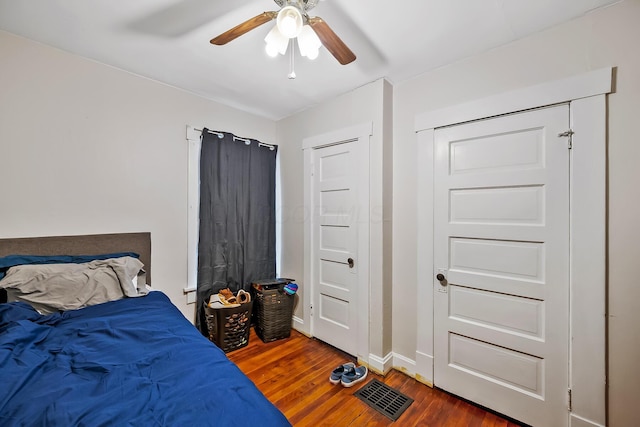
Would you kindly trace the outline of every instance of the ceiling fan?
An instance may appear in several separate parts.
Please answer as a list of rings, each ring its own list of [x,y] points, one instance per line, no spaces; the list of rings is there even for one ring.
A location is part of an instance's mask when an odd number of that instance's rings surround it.
[[[223,45],[252,30],[276,18],[277,24],[265,38],[268,53],[273,56],[285,53],[290,40],[297,38],[301,54],[313,60],[321,43],[336,59],[340,64],[345,65],[354,61],[357,57],[336,34],[321,17],[309,17],[308,12],[316,6],[319,0],[273,0],[280,7],[279,11],[264,12],[238,25],[210,40],[210,44]]]

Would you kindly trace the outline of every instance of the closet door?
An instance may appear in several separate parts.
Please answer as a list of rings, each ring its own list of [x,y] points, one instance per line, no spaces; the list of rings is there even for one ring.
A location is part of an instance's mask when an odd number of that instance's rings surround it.
[[[562,105],[439,129],[435,133],[434,204],[434,385],[533,426],[563,426],[568,424],[567,389],[568,385],[569,307],[569,154],[567,139],[557,135],[569,129],[569,105]]]

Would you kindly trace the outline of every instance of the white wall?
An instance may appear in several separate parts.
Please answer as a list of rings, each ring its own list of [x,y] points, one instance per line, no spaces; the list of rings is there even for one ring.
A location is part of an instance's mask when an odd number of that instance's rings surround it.
[[[636,186],[640,178],[637,120],[640,110],[640,1],[628,0],[616,5],[506,46],[428,73],[394,87],[393,274],[393,351],[409,359],[415,358],[416,344],[416,306],[407,302],[406,295],[415,295],[417,287],[430,283],[433,279],[417,277],[416,266],[420,262],[409,248],[416,248],[416,178],[419,165],[416,161],[416,136],[414,132],[414,121],[416,114],[544,82],[556,80],[609,66],[618,66],[616,91],[608,97],[609,118],[608,143],[608,236],[609,337],[608,350],[609,388],[609,425],[622,427],[636,424],[636,407],[640,385],[640,289],[638,285],[640,250],[640,227],[636,224],[640,214],[640,200]]]
[[[276,138],[275,122],[221,105],[168,86],[5,33],[0,31],[0,178],[3,184],[0,202],[0,237],[15,237],[149,231],[152,237],[153,287],[165,291],[187,318],[193,321],[195,304],[187,306],[182,290],[186,286],[187,228],[187,144],[185,138],[185,125],[205,126],[274,143]]]

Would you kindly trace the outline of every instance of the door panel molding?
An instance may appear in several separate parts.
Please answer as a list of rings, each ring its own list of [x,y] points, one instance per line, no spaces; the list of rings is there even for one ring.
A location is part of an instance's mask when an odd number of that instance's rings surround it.
[[[606,305],[606,94],[611,93],[613,68],[604,68],[573,77],[521,89],[458,105],[420,114],[415,117],[415,130],[417,134],[418,190],[417,201],[418,219],[417,242],[417,258],[421,260],[433,260],[433,194],[434,136],[436,128],[570,101],[571,109],[570,126],[574,132],[570,176],[571,189],[570,244],[571,255],[570,276],[570,332],[571,336],[569,365],[572,394],[572,411],[569,415],[571,426],[606,425]],[[428,281],[417,287],[417,329],[415,362],[416,378],[428,384],[433,384],[433,288],[434,284]],[[420,262],[417,267],[417,278],[433,277],[439,267],[429,262]]]

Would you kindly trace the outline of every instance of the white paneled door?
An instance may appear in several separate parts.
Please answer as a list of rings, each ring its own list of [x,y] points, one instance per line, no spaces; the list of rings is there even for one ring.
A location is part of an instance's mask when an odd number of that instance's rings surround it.
[[[358,263],[357,251],[358,243],[357,223],[360,209],[358,202],[356,171],[356,142],[347,142],[313,150],[313,233],[314,255],[312,271],[313,289],[313,336],[351,354],[357,354],[357,307]]]
[[[439,129],[435,132],[434,211],[434,382],[436,386],[534,426],[564,426],[568,424],[569,272],[569,159],[568,138],[558,136],[569,129],[569,105],[562,105]]]

